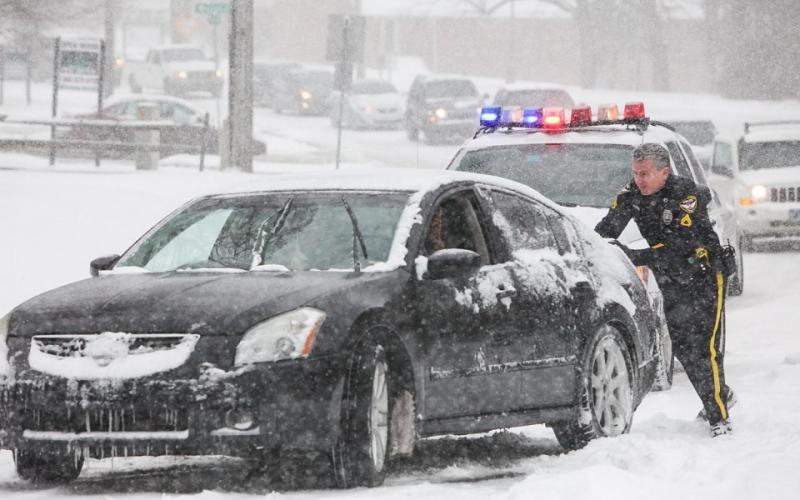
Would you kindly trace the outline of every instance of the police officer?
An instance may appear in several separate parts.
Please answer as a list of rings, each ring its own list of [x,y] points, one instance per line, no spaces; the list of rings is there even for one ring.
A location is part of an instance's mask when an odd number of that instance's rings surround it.
[[[594,229],[602,236],[616,239],[632,218],[651,248],[640,250],[623,249],[635,264],[651,267],[664,297],[665,313],[675,355],[680,361],[703,404],[702,414],[709,422],[712,437],[729,433],[732,429],[727,407],[733,402],[733,392],[724,383],[723,356],[724,293],[727,271],[729,249],[724,251],[710,221],[707,209],[711,196],[709,189],[695,184],[692,180],[671,174],[669,152],[659,144],[646,143],[637,147],[633,154],[633,179],[612,202],[610,210]]]

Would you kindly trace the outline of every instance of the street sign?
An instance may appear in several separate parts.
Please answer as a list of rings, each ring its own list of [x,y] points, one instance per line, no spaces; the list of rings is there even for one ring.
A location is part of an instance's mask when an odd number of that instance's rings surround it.
[[[195,13],[206,16],[209,24],[214,25],[220,24],[223,15],[229,12],[231,6],[227,3],[215,2],[204,2],[202,3],[197,3],[194,8]]]
[[[100,77],[101,59],[101,40],[95,39],[68,39],[62,38],[60,42],[60,50],[57,63],[59,83],[62,88],[96,89]]]

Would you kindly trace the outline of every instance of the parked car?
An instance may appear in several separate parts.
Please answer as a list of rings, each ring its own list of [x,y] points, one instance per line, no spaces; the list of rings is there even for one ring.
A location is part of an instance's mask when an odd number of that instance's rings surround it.
[[[417,140],[421,132],[428,143],[448,142],[459,142],[472,135],[479,109],[484,100],[472,81],[464,78],[432,77],[420,76],[415,79],[408,92],[405,113],[405,129],[409,140]]]
[[[253,95],[254,105],[267,107],[271,107],[274,91],[274,83],[276,79],[284,77],[289,71],[298,70],[303,67],[298,63],[292,62],[266,61],[255,61],[253,68]]]
[[[659,143],[669,151],[673,174],[689,178],[701,185],[708,186],[709,181],[686,139],[669,126],[644,116],[644,104],[637,103],[642,108],[637,118],[617,119],[618,111],[616,105],[597,111],[597,120],[592,121],[592,110],[587,106],[573,108],[570,124],[566,125],[565,112],[559,108],[545,108],[549,116],[535,115],[534,126],[523,126],[522,119],[510,127],[486,127],[483,133],[465,143],[449,164],[448,169],[496,175],[512,179],[535,188],[546,196],[567,207],[594,227],[607,212],[610,203],[632,176],[631,170],[633,149],[644,142]],[[729,292],[734,295],[742,294],[744,283],[744,269],[741,248],[743,236],[735,210],[713,191],[709,212],[722,244],[730,243],[737,251],[737,272],[730,282]],[[630,223],[619,239],[633,248],[646,248],[647,244],[634,223]],[[549,125],[539,126],[547,120],[553,120]]]
[[[158,224],[120,256],[101,257],[91,262],[92,277],[37,296],[12,310],[0,323],[0,346],[7,346],[0,418],[2,446],[13,449],[19,476],[34,480],[69,481],[79,475],[84,459],[101,455],[232,454],[253,460],[268,469],[294,450],[314,451],[328,457],[340,486],[380,485],[393,456],[412,453],[416,437],[468,433],[546,422],[566,449],[580,448],[593,438],[627,433],[635,410],[652,385],[658,364],[657,339],[660,317],[650,306],[645,288],[626,256],[532,189],[500,178],[442,171],[408,172],[404,170],[328,172],[254,179],[247,191],[218,193],[191,201]]]
[[[317,69],[300,69],[290,71],[274,80],[272,102],[273,109],[278,113],[287,112],[298,114],[304,114],[323,115],[327,110],[327,100],[333,88],[334,76],[332,71]]]
[[[355,128],[366,128],[370,129],[385,128],[395,129],[400,127],[402,123],[403,103],[402,97],[392,83],[383,80],[371,79],[356,82],[347,90],[342,108],[342,122],[344,127]],[[341,92],[335,90],[330,95],[327,106],[332,124],[338,126]]]
[[[708,174],[711,162],[714,139],[718,132],[713,122],[709,120],[671,120],[666,122],[685,138],[693,148],[695,155]]]
[[[492,104],[498,106],[513,106],[538,108],[551,107],[559,107],[567,109],[571,109],[575,104],[569,93],[564,89],[560,87],[546,86],[510,86],[499,89],[496,93]]]
[[[224,81],[224,74],[222,69],[216,67],[214,61],[210,60],[200,48],[189,45],[167,45],[149,50],[145,61],[141,62],[133,61],[128,61],[127,66],[129,87],[133,93],[140,93],[145,89],[155,89],[170,95],[181,95],[189,92],[202,91],[208,92],[215,97],[220,95]]]
[[[718,136],[714,143],[711,181],[719,191],[728,194],[734,201],[743,229],[746,247],[752,249],[756,242],[797,241],[800,237],[800,121],[783,121],[779,122],[746,123],[743,134],[735,136]]]
[[[133,94],[126,95],[122,94],[107,99],[101,112],[92,112],[77,114],[71,117],[80,120],[90,120],[94,119],[113,120],[119,122],[118,126],[110,125],[105,127],[77,124],[63,131],[60,138],[72,140],[103,141],[130,144],[138,142],[135,130],[125,124],[143,120],[138,111],[142,105],[154,105],[158,113],[154,119],[168,123],[158,129],[160,144],[165,147],[160,151],[161,157],[182,153],[198,154],[204,130],[206,134],[206,153],[217,154],[219,150],[218,130],[212,126],[205,130],[204,122],[205,114],[183,99],[161,95]],[[266,154],[266,143],[253,139],[253,154],[258,155]],[[129,156],[131,151],[119,150],[123,156]]]

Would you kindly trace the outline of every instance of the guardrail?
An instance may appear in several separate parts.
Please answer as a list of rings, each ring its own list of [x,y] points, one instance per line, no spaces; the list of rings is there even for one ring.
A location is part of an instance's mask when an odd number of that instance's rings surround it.
[[[209,115],[207,112],[200,126],[180,125],[173,122],[160,120],[130,120],[49,118],[41,119],[14,119],[0,114],[0,124],[47,126],[51,128],[51,139],[0,138],[0,151],[36,151],[49,152],[50,164],[54,164],[57,151],[68,151],[80,152],[86,150],[92,151],[98,167],[105,151],[118,154],[135,153],[141,154],[162,153],[178,153],[199,154],[199,171],[204,169],[205,157],[209,144]],[[88,140],[73,138],[57,138],[57,128],[85,129],[91,134],[95,131],[103,131],[107,136],[118,137],[120,131],[135,132],[136,141],[130,142],[123,142],[116,140]],[[198,129],[198,140],[193,143],[162,143],[164,132],[172,131],[179,132],[188,128]],[[138,132],[151,132],[144,141]],[[139,168],[141,157],[137,155],[137,168]]]

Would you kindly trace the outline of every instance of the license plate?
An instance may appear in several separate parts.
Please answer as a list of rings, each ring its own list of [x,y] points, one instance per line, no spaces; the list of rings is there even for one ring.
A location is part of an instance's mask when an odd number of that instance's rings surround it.
[[[789,216],[792,221],[796,223],[800,224],[800,209],[790,209],[789,212]]]

